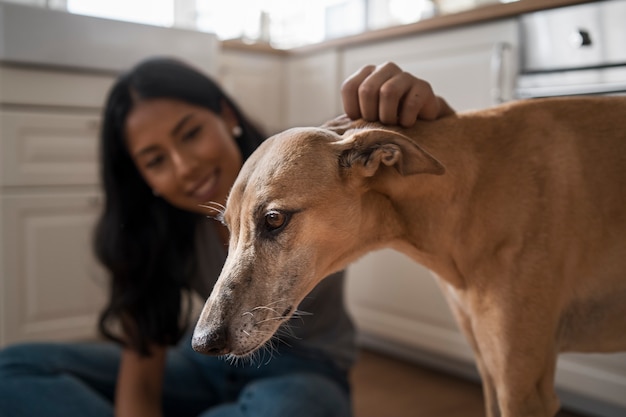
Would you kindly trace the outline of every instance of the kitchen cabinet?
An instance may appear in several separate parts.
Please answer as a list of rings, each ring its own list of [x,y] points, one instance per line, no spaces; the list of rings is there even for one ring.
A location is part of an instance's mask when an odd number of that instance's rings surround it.
[[[268,134],[272,134],[284,129],[285,124],[284,111],[284,93],[286,86],[284,74],[285,70],[285,57],[277,54],[267,54],[234,50],[222,50],[219,61],[217,79],[226,91],[249,117],[254,122]]]
[[[490,23],[429,33],[350,48],[344,51],[342,63],[342,78],[347,77],[363,65],[393,61],[405,70],[431,83],[435,92],[444,97],[457,110],[484,108],[512,98],[515,77],[517,73],[518,30],[517,20],[509,19]]]
[[[103,305],[106,295],[104,274],[92,254],[91,245],[92,231],[101,206],[102,195],[98,184],[97,143],[101,109],[107,92],[114,79],[113,75],[97,74],[1,65],[0,72],[0,346],[19,341],[84,339],[96,337],[96,318]]]
[[[2,195],[3,215],[3,239],[4,245],[2,319],[3,323],[2,344],[28,340],[55,340],[92,338],[96,333],[95,321],[98,311],[103,307],[105,282],[91,253],[91,234],[99,208],[100,194],[94,191],[66,192],[8,193]]]
[[[149,56],[168,56],[180,58],[210,73],[214,73],[216,69],[215,57],[219,45],[216,35],[198,31],[156,26],[76,14],[52,9],[54,1],[39,1],[48,7],[32,7],[0,1],[0,60],[24,65],[57,67],[98,71],[118,72],[127,69],[143,58]],[[57,0],[62,9],[67,0]]]
[[[319,125],[341,113],[339,89],[341,81],[339,77],[339,53],[333,49],[323,51],[319,53],[302,55],[268,54],[231,49],[222,49],[220,56],[218,81],[237,102],[248,116],[269,134],[275,133],[291,127]]]
[[[225,48],[221,51],[218,75],[218,80],[225,89],[236,101],[248,116],[269,134],[273,134],[291,127],[304,126],[317,126],[341,113],[341,104],[339,91],[342,80],[339,71],[339,61],[340,53],[334,48],[311,54],[267,54],[236,49]]]
[[[313,54],[290,56],[287,62],[287,75],[286,80],[288,88],[286,90],[286,121],[287,127],[307,126],[317,126],[335,117],[341,113],[340,86],[343,80],[340,76],[339,71],[340,53],[336,50],[330,49]]]

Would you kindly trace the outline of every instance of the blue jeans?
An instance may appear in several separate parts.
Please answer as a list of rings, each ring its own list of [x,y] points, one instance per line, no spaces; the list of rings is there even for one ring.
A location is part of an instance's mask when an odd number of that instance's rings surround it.
[[[179,345],[168,352],[163,393],[163,408],[165,417],[292,417],[348,417],[352,414],[346,373],[338,370],[325,358],[302,357],[287,351],[275,353],[272,358],[257,364],[231,364],[222,359],[201,355],[191,349],[189,339],[185,338]],[[114,392],[121,352],[119,347],[110,343],[83,343],[69,344],[47,343],[13,345],[0,352],[0,417],[29,417],[33,416],[60,417],[112,417]]]

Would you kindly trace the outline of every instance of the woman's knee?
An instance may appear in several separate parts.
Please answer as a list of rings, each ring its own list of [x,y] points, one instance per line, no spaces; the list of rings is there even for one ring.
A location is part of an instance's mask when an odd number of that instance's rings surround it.
[[[0,351],[0,381],[4,378],[9,378],[32,372],[38,369],[43,368],[44,364],[42,360],[45,356],[43,353],[43,346],[39,344],[29,343],[22,343],[8,346]]]
[[[350,396],[337,382],[320,375],[303,373],[261,380],[252,383],[243,390],[239,399],[239,406],[245,416],[276,416],[295,415],[305,417],[342,417],[351,415]]]

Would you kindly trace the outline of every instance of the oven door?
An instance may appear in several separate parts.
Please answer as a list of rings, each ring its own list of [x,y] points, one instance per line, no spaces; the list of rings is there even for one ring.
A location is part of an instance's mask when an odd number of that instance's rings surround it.
[[[522,64],[521,73],[517,81],[516,94],[518,98],[603,94],[626,94],[626,49],[623,44],[626,38],[626,0],[606,0],[525,14],[520,19]]]
[[[557,72],[525,74],[519,76],[515,93],[516,98],[531,98],[578,95],[626,95],[626,66]]]

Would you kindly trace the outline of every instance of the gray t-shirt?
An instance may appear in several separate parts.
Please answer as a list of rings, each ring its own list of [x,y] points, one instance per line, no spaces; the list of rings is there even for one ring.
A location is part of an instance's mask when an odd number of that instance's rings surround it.
[[[341,271],[322,280],[301,303],[298,309],[309,314],[289,320],[289,330],[280,333],[293,336],[281,336],[279,342],[303,355],[314,355],[325,354],[341,369],[348,369],[356,358],[355,328],[346,310],[344,302],[344,283],[345,273]],[[196,239],[196,252],[198,261],[197,274],[189,285],[204,299],[207,299],[219,275],[225,261],[227,253],[227,249],[221,242],[209,219],[198,228]]]

